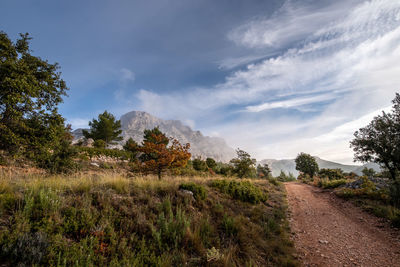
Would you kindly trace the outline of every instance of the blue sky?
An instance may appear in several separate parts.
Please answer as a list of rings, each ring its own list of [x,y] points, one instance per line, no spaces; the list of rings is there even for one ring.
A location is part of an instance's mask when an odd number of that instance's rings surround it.
[[[70,89],[69,94],[59,110],[74,127],[85,127],[88,121],[106,109],[118,116],[132,110],[143,110],[164,119],[178,119],[207,135],[223,137],[230,146],[244,149],[260,160],[266,158],[292,158],[302,151],[327,159],[351,164],[353,155],[349,145],[353,132],[366,124],[383,109],[388,109],[396,91],[400,92],[400,2],[391,0],[348,0],[326,1],[317,0],[227,1],[164,0],[154,1],[97,1],[3,0],[1,6],[0,28],[15,40],[20,32],[29,32],[33,38],[31,47],[34,54],[60,64],[62,74]]]

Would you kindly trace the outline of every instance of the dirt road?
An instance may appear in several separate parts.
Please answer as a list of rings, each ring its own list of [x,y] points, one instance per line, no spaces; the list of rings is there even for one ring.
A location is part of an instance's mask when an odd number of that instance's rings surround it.
[[[285,183],[288,196],[290,219],[294,242],[299,255],[299,259],[307,266],[400,266],[400,238],[399,231],[390,228],[387,223],[371,215],[367,214],[347,201],[337,198],[334,194],[315,187],[299,183]]]

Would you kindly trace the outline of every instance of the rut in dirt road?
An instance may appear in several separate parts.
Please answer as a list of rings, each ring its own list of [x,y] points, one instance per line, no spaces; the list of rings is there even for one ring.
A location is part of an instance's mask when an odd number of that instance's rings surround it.
[[[379,219],[362,211],[348,202],[337,198],[334,194],[309,185],[298,183],[285,183],[288,196],[292,232],[294,232],[294,242],[300,258],[304,265],[311,266],[400,266],[400,238],[399,231],[390,228],[386,223]]]

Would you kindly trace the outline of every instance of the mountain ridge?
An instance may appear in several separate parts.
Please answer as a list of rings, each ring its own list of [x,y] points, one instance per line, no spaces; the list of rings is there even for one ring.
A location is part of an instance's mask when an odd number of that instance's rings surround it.
[[[343,170],[343,172],[354,172],[359,175],[361,175],[362,171],[365,167],[374,169],[375,171],[379,172],[381,168],[378,164],[374,163],[367,163],[363,165],[348,165],[326,160],[322,159],[318,157],[314,157],[320,169],[325,168],[334,169],[338,168]],[[278,176],[282,169],[286,174],[291,173],[296,176],[300,173],[295,169],[296,164],[294,159],[284,159],[280,160],[272,159],[265,159],[258,162],[260,164],[268,164],[272,172],[272,176]]]
[[[200,157],[204,159],[210,157],[222,162],[227,162],[235,156],[235,152],[234,149],[228,146],[223,138],[204,136],[199,130],[193,130],[188,126],[184,124],[179,120],[163,120],[143,111],[132,111],[125,114],[120,117],[122,134],[123,140],[116,145],[117,148],[122,148],[122,146],[130,137],[137,142],[142,143],[144,130],[159,127],[159,129],[169,137],[173,137],[183,144],[189,142],[191,146],[190,151],[194,157]],[[83,137],[82,130],[84,130],[80,128],[73,131],[73,133],[75,140],[79,139]]]

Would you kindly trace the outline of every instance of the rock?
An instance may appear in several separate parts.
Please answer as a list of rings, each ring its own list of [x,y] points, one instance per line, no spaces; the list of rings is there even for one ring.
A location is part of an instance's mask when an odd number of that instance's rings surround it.
[[[95,141],[91,138],[87,139],[84,139],[82,143],[82,146],[89,147],[93,147],[94,142]]]
[[[91,162],[90,165],[92,166],[99,167],[99,164],[94,162]]]
[[[326,240],[319,240],[319,243],[323,244],[327,244],[330,243]]]

